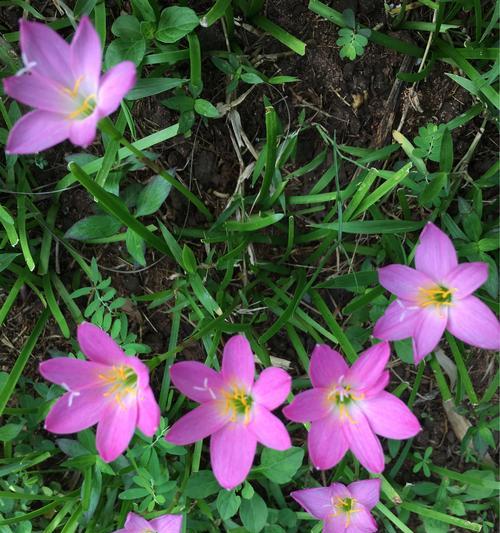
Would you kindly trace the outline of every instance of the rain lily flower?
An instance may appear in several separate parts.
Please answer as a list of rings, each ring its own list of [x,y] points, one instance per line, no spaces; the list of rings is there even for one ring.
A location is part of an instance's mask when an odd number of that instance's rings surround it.
[[[129,512],[125,523],[125,527],[114,532],[115,533],[180,533],[182,529],[182,516],[166,514],[150,521],[148,521],[133,512]]]
[[[98,121],[116,110],[123,98],[135,84],[136,75],[135,66],[131,61],[120,62],[101,77],[102,49],[99,37],[86,15],[81,21],[70,45],[47,25],[22,19],[20,23],[20,45],[24,66],[17,74],[4,80],[4,90],[7,95],[35,109],[21,118],[10,131],[6,148],[6,153],[25,154],[35,153],[53,146],[69,138],[73,144],[86,147],[94,140]]]
[[[488,264],[481,262],[475,262],[458,264],[456,252],[450,238],[432,223],[428,223],[421,233],[415,256],[415,269],[399,264],[395,264],[379,269],[379,280],[382,286],[397,296],[396,300],[389,305],[385,313],[377,322],[374,329],[374,336],[384,340],[399,340],[411,337],[413,342],[414,362],[418,363],[436,347],[446,328],[452,335],[467,343],[485,349],[500,350],[500,324],[492,311],[480,300],[471,294],[488,279]]]
[[[415,436],[421,429],[419,422],[406,405],[400,399],[384,390],[389,382],[389,373],[385,368],[390,356],[389,344],[384,342],[365,350],[350,368],[339,353],[325,345],[317,345],[312,353],[309,372],[313,388],[298,394],[291,403],[282,410],[286,417],[295,422],[312,422],[308,437],[308,447],[311,460],[316,469],[326,470],[336,465],[349,449],[369,472],[379,473],[384,470],[384,456],[381,444],[376,434],[392,439],[405,439]]]
[[[127,447],[134,433],[136,426],[147,436],[153,436],[159,426],[160,410],[149,384],[149,375],[147,367],[137,358],[126,356],[116,342],[106,333],[95,325],[88,323],[83,323],[78,326],[77,335],[80,348],[89,361],[70,358],[56,358],[40,363],[39,371],[46,379],[63,387],[67,392],[54,404],[45,421],[45,429],[53,433],[64,434],[79,432],[97,423],[96,447],[103,460],[107,462],[115,460]]]
[[[283,423],[270,412],[282,404],[290,392],[291,386],[291,378],[284,370],[276,368],[266,368],[254,384],[255,365],[253,354],[249,343],[242,335],[235,335],[227,342],[224,348],[221,373],[219,373],[198,362],[183,362],[174,364],[171,368],[170,372],[173,383],[185,396],[202,404],[174,424],[166,436],[166,440],[177,445],[188,445],[211,435],[210,448],[212,468],[215,476],[222,487],[230,490],[245,480],[253,463],[257,442],[277,450],[287,450],[291,445],[290,438]]]
[[[377,524],[369,512],[379,501],[381,483],[379,479],[370,479],[352,483],[346,487],[340,483],[334,483],[328,487],[322,487],[300,490],[291,493],[292,497],[308,512],[313,516],[324,522],[323,533],[369,533],[377,531]]]

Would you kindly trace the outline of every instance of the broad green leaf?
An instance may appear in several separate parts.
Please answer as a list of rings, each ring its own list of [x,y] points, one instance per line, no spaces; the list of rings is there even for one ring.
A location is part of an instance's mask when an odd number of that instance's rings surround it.
[[[77,222],[66,231],[65,238],[83,241],[94,239],[109,237],[116,234],[119,230],[121,226],[120,221],[113,217],[106,215],[92,215]]]
[[[142,40],[142,35],[139,20],[135,16],[129,15],[120,15],[114,22],[111,28],[112,33],[116,36],[123,38],[127,40],[133,41]]]
[[[282,484],[290,481],[302,464],[305,451],[301,448],[293,447],[284,451],[273,450],[269,448],[264,448],[261,457],[261,465],[256,469],[266,476],[267,478],[276,483]]]
[[[160,176],[154,176],[146,186],[141,191],[137,199],[136,210],[136,216],[143,216],[150,215],[156,212],[167,198],[171,190],[171,186],[165,179]]]
[[[208,118],[219,118],[220,114],[216,107],[210,102],[204,99],[197,98],[194,103],[194,108],[197,113]]]
[[[22,429],[24,424],[18,424],[8,423],[1,427],[0,428],[0,441],[4,442],[11,441],[18,436]]]
[[[17,257],[21,255],[20,253],[0,253],[0,272],[6,269],[15,259]]]
[[[199,25],[199,19],[195,12],[191,9],[186,7],[172,6],[173,7],[168,7],[162,11],[156,34],[156,38],[160,41],[166,43],[175,43],[192,31]]]
[[[265,526],[267,522],[268,512],[266,504],[262,498],[258,493],[255,493],[251,499],[246,499],[242,500],[239,513],[242,522],[245,528],[251,533],[259,533]]]
[[[138,264],[142,266],[146,266],[145,253],[145,241],[134,231],[128,228],[126,232],[126,246],[128,251],[132,257]]]
[[[121,492],[118,496],[120,500],[132,500],[141,499],[150,494],[150,492],[144,488],[140,487],[135,488],[131,488]]]
[[[179,78],[164,78],[149,78],[139,79],[134,87],[126,96],[126,100],[135,100],[159,94],[181,86],[187,81]]]
[[[241,503],[241,497],[235,494],[234,491],[221,490],[218,495],[216,502],[217,509],[222,520],[226,520],[232,517],[237,513]]]
[[[141,37],[141,39],[133,40],[118,38],[112,41],[108,47],[105,54],[105,64],[108,69],[123,61],[132,61],[137,66],[140,64],[144,56],[146,49],[146,43],[145,39]]]
[[[188,481],[185,492],[185,495],[193,499],[203,499],[213,494],[217,493],[220,489],[220,487],[212,472],[207,470],[202,470],[192,474]]]

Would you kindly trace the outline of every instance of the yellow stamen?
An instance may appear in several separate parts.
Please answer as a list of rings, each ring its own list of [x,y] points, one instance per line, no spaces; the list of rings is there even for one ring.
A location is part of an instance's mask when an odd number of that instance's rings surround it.
[[[420,307],[424,308],[429,306],[434,305],[438,307],[443,306],[451,306],[453,303],[452,298],[453,294],[458,289],[454,288],[448,288],[436,285],[436,286],[429,288],[419,288],[419,294],[418,303]]]
[[[103,394],[104,397],[108,397],[112,396],[114,400],[122,409],[126,408],[124,401],[125,398],[130,395],[136,395],[137,393],[136,385],[137,377],[133,369],[124,365],[113,366],[109,372],[98,374],[98,378],[105,382],[109,386]]]
[[[82,104],[74,111],[70,113],[67,117],[69,119],[74,119],[90,114],[89,112],[92,112],[94,108],[96,100],[94,93],[85,98]]]
[[[244,415],[244,422],[246,426],[250,423],[250,419],[252,404],[252,397],[248,395],[246,389],[235,387],[230,391],[223,391],[223,395],[225,399],[224,404],[224,414],[226,415],[230,414],[230,420],[235,423],[238,419],[238,415]]]
[[[343,498],[337,496],[334,501],[332,497],[332,506],[336,511],[330,515],[333,518],[343,515],[346,515],[346,522],[345,527],[349,527],[351,520],[351,514],[358,512],[361,510],[360,508],[356,509],[353,508],[357,501],[356,499],[347,497]]]
[[[80,87],[80,85],[84,77],[85,76],[80,76],[75,82],[73,89],[65,88],[63,88],[63,92],[67,94],[72,98],[76,98],[77,95]]]

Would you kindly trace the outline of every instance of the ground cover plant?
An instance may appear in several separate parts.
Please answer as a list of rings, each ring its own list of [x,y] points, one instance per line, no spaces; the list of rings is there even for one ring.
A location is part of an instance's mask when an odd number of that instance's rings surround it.
[[[402,532],[494,531],[498,524],[498,274],[498,2],[465,0],[407,2],[258,0],[15,2],[0,2],[1,123],[0,204],[0,533],[291,532]]]

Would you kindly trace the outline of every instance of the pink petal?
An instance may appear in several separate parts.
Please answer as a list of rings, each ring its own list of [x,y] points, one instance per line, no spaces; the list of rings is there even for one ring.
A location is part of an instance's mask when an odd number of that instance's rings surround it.
[[[376,396],[364,401],[358,403],[369,422],[372,429],[376,434],[392,439],[406,439],[415,436],[421,429],[419,421],[413,414],[405,403],[395,396],[387,392],[383,391]]]
[[[99,119],[98,113],[95,110],[91,115],[81,120],[72,120],[71,125],[69,139],[75,145],[86,148],[94,141],[96,134],[97,123]]]
[[[86,96],[90,94],[97,94],[101,70],[102,50],[100,39],[98,35],[87,16],[83,16],[81,20],[70,46],[71,50],[71,61],[72,69],[75,79],[82,77],[81,87],[85,90]]]
[[[271,367],[266,369],[261,373],[252,389],[252,396],[256,402],[270,410],[274,410],[285,401],[291,390],[291,376],[283,369]]]
[[[254,382],[255,366],[253,353],[249,343],[245,337],[241,335],[236,335],[229,339],[224,348],[222,364],[222,375],[225,382],[233,387],[244,387],[249,391],[252,387]]]
[[[47,416],[45,422],[45,429],[50,432],[60,434],[76,433],[94,425],[99,421],[108,403],[107,399],[103,395],[106,388],[92,388],[83,390],[77,393],[69,392],[63,395],[53,406]]]
[[[77,391],[94,386],[99,386],[101,382],[98,374],[109,371],[109,367],[104,365],[87,361],[69,358],[56,358],[45,361],[39,364],[39,371],[44,378],[63,387],[68,390]]]
[[[332,498],[330,487],[320,487],[308,489],[298,490],[290,493],[290,496],[296,501],[311,515],[321,520],[325,520],[332,511],[331,496]]]
[[[346,374],[348,367],[342,356],[336,351],[325,345],[316,345],[312,353],[309,372],[312,384],[316,387],[322,387],[327,388],[338,382],[340,377]]]
[[[182,529],[182,523],[183,519],[182,515],[165,515],[150,521],[150,524],[157,533],[180,533]]]
[[[132,512],[129,512],[125,523],[125,529],[135,529],[142,533],[145,529],[147,532],[150,528],[150,523],[142,517]]]
[[[125,96],[134,86],[136,82],[136,69],[134,64],[129,61],[125,61],[116,65],[106,72],[101,78],[98,96],[98,105],[97,109],[101,117],[107,116],[114,112],[119,106],[122,100]]]
[[[201,363],[193,361],[184,361],[186,362],[175,363],[170,369],[170,375],[173,383],[180,392],[192,400],[201,403],[214,400],[221,397],[220,391],[225,387],[224,383],[220,375],[214,370]]]
[[[384,370],[379,379],[367,390],[363,390],[364,398],[368,399],[378,395],[382,391],[387,387],[390,381],[390,374],[388,370]]]
[[[70,47],[66,41],[47,25],[35,22],[30,22],[25,19],[21,19],[20,24],[20,46],[27,63],[35,62],[36,65],[33,70],[55,81],[65,87],[72,88],[74,84],[70,63]]]
[[[379,281],[381,285],[399,298],[409,301],[416,301],[418,296],[419,288],[432,286],[436,284],[425,274],[407,266],[398,264],[394,264],[379,269],[378,272]]]
[[[211,462],[212,468],[215,476],[222,487],[230,490],[244,481],[248,474],[251,468],[255,454],[257,441],[253,434],[244,424],[238,423],[230,423],[212,435],[210,444]]]
[[[388,342],[381,342],[369,348],[360,354],[359,358],[354,363],[346,375],[345,381],[358,391],[364,391],[368,392],[370,388],[374,386],[380,379],[390,357],[390,347]]]
[[[297,422],[307,422],[316,420],[323,418],[329,414],[330,407],[326,398],[328,392],[326,389],[314,388],[300,393],[294,397],[293,401],[283,409],[283,412],[288,419]]]
[[[5,151],[9,154],[30,154],[37,153],[60,143],[69,137],[70,127],[70,121],[66,119],[64,115],[52,113],[47,111],[36,110],[28,113],[19,119],[10,130]]]
[[[461,299],[471,294],[482,285],[485,283],[488,277],[488,267],[487,263],[479,262],[473,262],[469,263],[464,263],[459,265],[449,273],[443,283],[444,283],[447,288],[456,289],[453,295],[453,300]]]
[[[371,533],[377,531],[377,523],[369,512],[369,511],[360,506],[360,507],[355,510],[357,511],[350,514],[350,522],[349,526],[346,530],[346,533]]]
[[[340,514],[336,516],[332,515],[328,517],[324,523],[323,529],[323,533],[347,533],[346,524],[346,519],[345,514]]]
[[[177,445],[185,445],[193,443],[203,439],[211,434],[219,431],[222,427],[228,423],[228,418],[224,411],[224,406],[222,402],[216,401],[212,401],[203,404],[186,414],[174,424],[165,437],[167,441]]]
[[[342,424],[342,428],[346,438],[349,443],[349,448],[364,468],[373,473],[380,473],[384,470],[385,464],[383,451],[379,440],[375,435],[362,411],[357,407],[354,406],[350,408],[350,414],[354,422],[347,421]]]
[[[91,323],[83,322],[78,326],[77,333],[77,337],[81,350],[87,358],[95,362],[110,365],[115,365],[126,364],[128,359],[120,347],[105,331]]]
[[[120,363],[126,366],[131,368],[135,373],[138,379],[138,387],[141,389],[146,389],[149,385],[149,370],[147,366],[141,361],[137,357],[129,356],[124,355],[124,360]]]
[[[98,424],[96,438],[96,448],[101,458],[106,462],[112,462],[126,450],[131,440],[134,433],[137,421],[137,402],[135,396],[129,395],[119,404],[114,401],[109,402],[100,419]]]
[[[341,461],[349,447],[348,441],[343,432],[341,423],[333,414],[329,416],[312,422],[308,437],[308,446],[310,458],[314,466],[321,470],[326,470],[332,468]]]
[[[366,479],[368,480],[357,481],[350,484],[348,488],[353,497],[361,503],[367,510],[371,510],[379,501],[380,497],[381,479]]]
[[[442,336],[448,320],[448,309],[443,307],[439,309],[431,306],[421,312],[419,321],[416,326],[413,341],[414,360],[416,365],[427,355],[434,350]]]
[[[500,324],[496,317],[490,308],[475,296],[467,296],[461,300],[457,301],[450,307],[447,328],[453,335],[468,344],[481,348],[491,350],[500,350]]]
[[[290,437],[284,425],[276,416],[271,413],[263,406],[256,404],[253,408],[253,416],[251,421],[248,425],[248,429],[253,433],[257,440],[265,446],[273,449],[283,451],[291,447],[291,442]]]
[[[143,434],[150,437],[154,435],[158,428],[160,420],[160,409],[158,404],[150,387],[144,389],[139,391],[138,414],[137,426]]]
[[[386,340],[400,340],[412,337],[417,323],[420,319],[420,315],[421,309],[410,302],[404,302],[400,300],[394,300],[387,308],[383,316],[376,322],[373,333],[374,338]]]
[[[415,260],[416,269],[426,274],[431,278],[438,283],[442,282],[446,277],[458,264],[456,252],[452,242],[448,236],[432,223],[428,222],[420,235],[419,244],[416,249]]]

